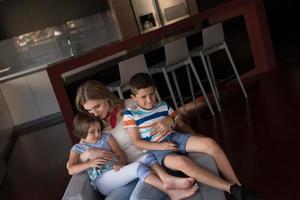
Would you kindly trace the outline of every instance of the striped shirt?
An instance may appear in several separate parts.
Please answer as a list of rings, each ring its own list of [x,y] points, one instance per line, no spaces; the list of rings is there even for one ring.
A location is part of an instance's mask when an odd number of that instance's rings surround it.
[[[167,131],[167,132],[163,137],[159,131],[159,133],[151,134],[152,128],[155,123],[160,121],[164,118],[170,116],[175,117],[176,113],[166,102],[162,101],[155,105],[153,109],[149,110],[146,110],[141,108],[137,106],[125,110],[123,118],[124,122],[124,128],[126,128],[137,127],[139,131],[140,135],[141,138],[145,140],[155,142],[159,142],[165,138],[166,136],[170,134],[172,130]]]

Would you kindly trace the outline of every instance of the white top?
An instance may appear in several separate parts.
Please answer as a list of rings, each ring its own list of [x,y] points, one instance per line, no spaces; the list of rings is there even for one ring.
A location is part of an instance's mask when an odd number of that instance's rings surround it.
[[[118,143],[125,153],[127,158],[127,161],[130,163],[138,159],[144,155],[143,151],[140,150],[135,147],[126,129],[124,129],[123,124],[123,117],[120,117],[118,120],[116,127],[114,129],[110,129],[110,127],[105,128],[104,131],[106,133],[110,133],[116,139]],[[125,105],[127,108],[131,106],[133,102],[131,101],[125,101]]]

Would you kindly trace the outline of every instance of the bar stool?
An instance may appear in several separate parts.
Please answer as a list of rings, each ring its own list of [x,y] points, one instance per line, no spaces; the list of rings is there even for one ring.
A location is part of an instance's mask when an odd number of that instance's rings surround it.
[[[149,73],[147,65],[143,54],[140,54],[118,63],[118,64],[120,76],[120,80],[114,82],[107,85],[106,85],[109,90],[113,92],[115,92],[116,91],[121,99],[124,99],[123,92],[130,90],[129,82],[132,76],[140,72]],[[159,101],[161,100],[160,96],[156,89],[156,95]]]
[[[175,72],[175,70],[182,67],[186,67],[190,89],[194,100],[195,100],[193,88],[191,78],[190,71],[190,67],[195,77],[203,95],[208,106],[213,116],[214,112],[208,99],[205,91],[197,72],[191,58],[189,54],[187,43],[185,37],[181,38],[165,44],[164,48],[166,60],[165,61],[149,67],[150,74],[163,73],[166,82],[176,110],[178,110],[178,106],[176,101],[174,92],[171,85],[168,75],[168,72],[171,72],[177,92],[179,96],[181,104],[183,105],[183,101],[181,93]]]
[[[228,56],[229,60],[239,84],[246,99],[248,96],[241,80],[239,74],[237,70],[231,54],[226,43],[222,26],[221,22],[216,24],[208,27],[203,29],[202,32],[203,42],[203,46],[201,46],[191,50],[190,53],[192,57],[201,57],[202,62],[206,73],[207,77],[212,80],[213,85],[211,85],[212,90],[216,91],[214,93],[216,94],[217,98],[220,98],[216,82],[212,68],[210,59],[209,55],[214,53],[220,50],[225,50],[227,56]],[[220,112],[220,108],[218,100],[217,99],[216,103],[219,110]]]

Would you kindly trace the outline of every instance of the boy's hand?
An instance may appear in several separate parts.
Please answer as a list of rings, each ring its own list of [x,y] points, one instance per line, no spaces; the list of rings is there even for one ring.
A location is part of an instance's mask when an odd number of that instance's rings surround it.
[[[167,127],[166,128],[162,122],[156,122],[152,127],[152,129],[151,134],[153,135],[159,132],[160,133],[166,132],[168,130]]]
[[[160,150],[167,150],[178,151],[179,149],[177,145],[178,144],[176,144],[172,142],[162,142],[161,144],[160,142],[162,149]]]
[[[161,134],[163,134],[170,130],[171,130],[171,126],[173,125],[173,120],[170,121],[169,117],[167,117],[163,119],[162,120],[155,123],[152,127],[152,129],[151,134],[153,135],[159,132]]]
[[[118,161],[113,165],[113,169],[116,171],[119,171],[124,165],[124,163],[120,161]]]
[[[95,158],[89,161],[90,167],[90,168],[95,167],[100,167],[102,165],[107,163],[108,161],[106,159],[100,158]]]

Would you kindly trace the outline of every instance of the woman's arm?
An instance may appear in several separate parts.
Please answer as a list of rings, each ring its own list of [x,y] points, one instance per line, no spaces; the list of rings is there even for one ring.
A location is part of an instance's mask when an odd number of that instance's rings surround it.
[[[144,150],[168,150],[177,151],[178,149],[176,144],[171,142],[160,142],[162,143],[155,142],[151,142],[141,139],[140,136],[138,129],[135,127],[129,127],[131,128],[126,128],[128,133],[130,136],[134,145],[139,149]]]
[[[184,123],[180,117],[177,117],[176,120],[171,116],[167,116],[169,117],[166,117],[160,121],[155,123],[153,126],[152,132],[150,133],[155,134],[158,132],[160,132],[163,136],[163,133],[167,132],[169,130],[178,130],[181,132],[185,132],[199,135],[203,135],[201,134],[197,133],[189,126],[185,123]]]
[[[176,131],[177,129],[181,131],[179,132],[184,132],[188,133],[197,134],[199,136],[204,136],[203,134],[197,133],[189,126],[179,117],[178,117],[176,121],[175,127]]]

